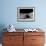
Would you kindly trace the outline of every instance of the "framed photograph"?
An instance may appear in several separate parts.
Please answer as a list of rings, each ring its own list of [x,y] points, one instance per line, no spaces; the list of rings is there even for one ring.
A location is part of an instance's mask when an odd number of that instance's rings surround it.
[[[17,10],[17,21],[21,21],[24,22],[22,21],[26,22],[30,21],[28,22],[35,21],[35,7],[18,7]]]

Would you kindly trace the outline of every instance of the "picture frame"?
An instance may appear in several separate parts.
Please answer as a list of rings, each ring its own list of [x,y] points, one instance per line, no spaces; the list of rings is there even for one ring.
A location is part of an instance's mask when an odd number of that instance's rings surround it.
[[[35,7],[18,7],[17,10],[17,21],[24,22],[34,22],[35,20]]]

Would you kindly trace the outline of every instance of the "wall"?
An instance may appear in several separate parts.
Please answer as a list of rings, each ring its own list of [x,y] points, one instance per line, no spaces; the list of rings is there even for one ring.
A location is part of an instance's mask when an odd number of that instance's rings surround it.
[[[23,29],[26,28],[32,28],[30,27],[35,28],[39,27],[42,28],[46,33],[46,7],[45,3],[46,5],[46,0],[0,0],[0,28],[1,26],[0,30],[0,32],[3,26],[3,28],[9,26],[7,25],[12,24],[17,28]],[[35,7],[35,22],[18,22],[17,19],[17,7],[24,7],[22,6],[27,7],[33,7],[31,6]]]
[[[46,7],[45,3],[46,3],[44,0],[22,0],[24,1],[20,0],[2,0],[1,3],[2,7],[1,5],[1,11],[0,20],[0,24],[4,24],[6,26],[10,24],[16,25],[14,26],[17,28],[24,28],[35,27],[39,27],[40,26],[46,28],[46,21],[45,23],[46,17]],[[17,22],[17,7],[24,7],[22,6],[27,7],[33,7],[31,6],[35,7],[35,22]]]

